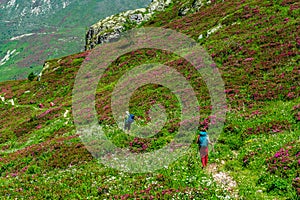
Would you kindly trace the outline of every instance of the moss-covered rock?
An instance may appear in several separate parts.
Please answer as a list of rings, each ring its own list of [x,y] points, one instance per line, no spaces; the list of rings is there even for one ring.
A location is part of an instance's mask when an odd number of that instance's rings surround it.
[[[117,14],[118,15],[113,15],[102,20],[95,24],[90,27],[86,34],[86,43],[85,48],[86,50],[91,49],[95,47],[95,45],[113,41],[119,38],[120,33],[150,19],[153,14],[157,11],[162,11],[169,6],[172,2],[172,0],[152,0],[151,4],[146,8],[142,8],[134,10],[131,10]]]

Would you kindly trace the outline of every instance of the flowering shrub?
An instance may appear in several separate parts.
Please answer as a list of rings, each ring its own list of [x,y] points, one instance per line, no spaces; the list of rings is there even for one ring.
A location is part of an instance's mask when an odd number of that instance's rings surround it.
[[[296,122],[300,122],[300,104],[299,104],[295,106],[294,106],[292,110],[292,113],[296,121]]]
[[[295,189],[296,189],[298,197],[299,195],[300,197],[300,179],[299,175],[294,179],[293,180],[292,184]]]
[[[243,157],[243,165],[244,167],[248,166],[251,160],[253,160],[254,156],[258,154],[258,151],[262,150],[260,149],[262,148],[257,148],[257,151],[253,151]]]
[[[134,140],[129,143],[129,147],[131,152],[139,153],[144,152],[146,152],[149,146],[151,146],[151,140],[147,138],[143,139],[144,138],[134,138]]]
[[[12,90],[12,86],[10,84],[6,84],[4,85],[0,85],[0,95],[6,97],[4,98],[9,99],[13,98],[14,94]]]
[[[28,120],[24,122],[17,127],[15,128],[14,132],[18,138],[19,137],[22,136],[22,135],[31,133],[35,129],[40,129],[42,128],[42,124],[47,122],[48,121],[58,117],[61,115],[61,108],[59,107],[57,108],[55,108],[49,109],[37,116],[34,116],[32,117]]]
[[[263,123],[259,125],[254,126],[256,127],[251,127],[247,129],[247,134],[249,135],[262,134],[260,133],[265,134],[276,133],[281,132],[285,130],[289,130],[290,126],[290,124],[287,120],[283,121],[279,121],[275,120],[274,121],[266,123]]]
[[[295,189],[295,196],[297,191],[299,191],[298,177],[300,172],[299,168],[300,162],[299,158],[300,154],[299,149],[300,145],[300,141],[294,141],[286,144],[281,148],[272,156],[266,159],[267,173],[260,173],[260,177],[257,181],[257,183],[264,187],[268,193],[275,193],[285,195]]]
[[[50,169],[59,168],[66,168],[73,165],[77,165],[85,161],[89,161],[92,159],[92,155],[87,150],[83,144],[72,141],[78,137],[78,135],[72,135],[74,136],[56,138],[56,139],[49,140],[40,144],[32,145],[20,150],[13,153],[8,157],[1,160],[2,168],[0,168],[0,173],[4,173],[3,172],[4,167],[6,173],[11,172],[11,176],[15,177],[21,174],[26,173],[33,174]],[[26,157],[26,161],[22,160]]]
[[[157,199],[172,199],[176,198],[187,199],[194,199],[208,197],[209,195],[204,193],[209,193],[208,188],[199,189],[195,188],[188,187],[179,189],[173,188],[164,189],[160,191],[155,186],[151,186],[143,190],[138,191],[133,194],[117,195],[114,196],[115,199],[119,199],[123,200],[128,199],[134,199],[139,198],[152,200]]]
[[[69,67],[72,66],[77,66],[81,64],[85,58],[89,55],[89,51],[87,51],[77,54],[69,56],[62,60],[63,61],[59,63],[63,66]]]
[[[300,162],[300,143],[299,141],[295,141],[287,144],[283,147],[273,155],[273,156],[266,159],[267,167],[268,171],[272,174],[278,175],[279,177],[286,178],[291,178],[296,177],[293,181],[293,185],[298,192],[299,192],[300,188],[299,186]]]

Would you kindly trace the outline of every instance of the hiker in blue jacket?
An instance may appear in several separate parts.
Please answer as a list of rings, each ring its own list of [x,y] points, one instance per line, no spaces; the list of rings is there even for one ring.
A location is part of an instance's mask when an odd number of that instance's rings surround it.
[[[207,166],[208,160],[208,144],[212,144],[211,143],[207,134],[206,129],[202,129],[199,133],[199,134],[197,138],[197,142],[199,146],[199,150],[202,164],[202,168],[205,168]]]
[[[126,114],[124,120],[124,131],[128,130],[127,131],[129,132],[131,127],[131,125],[134,121],[134,115],[129,113],[129,111],[126,111]]]

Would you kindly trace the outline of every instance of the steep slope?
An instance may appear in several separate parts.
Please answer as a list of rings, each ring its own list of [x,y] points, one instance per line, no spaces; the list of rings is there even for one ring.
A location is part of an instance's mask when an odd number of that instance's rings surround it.
[[[57,58],[84,50],[84,34],[88,26],[100,19],[126,10],[139,8],[147,6],[151,0],[127,1],[129,0],[116,0],[112,1],[106,0],[89,0],[85,1],[71,0],[42,0],[30,1],[9,0],[1,2],[0,9],[1,12],[0,17],[0,34],[0,81],[26,78],[30,72],[40,73],[39,72],[45,59],[50,59]]]
[[[210,153],[210,163],[215,163],[221,171],[226,171],[237,183],[238,196],[243,199],[296,199],[300,189],[299,168],[299,131],[300,112],[299,19],[300,4],[296,1],[264,2],[254,1],[216,1],[203,4],[196,9],[194,5],[196,1],[175,1],[163,11],[156,12],[149,21],[138,26],[162,26],[188,35],[203,45],[213,58],[224,80],[228,107],[224,130]],[[81,64],[89,55],[90,51],[57,59],[46,61],[40,81],[12,81],[0,83],[0,95],[6,99],[0,106],[1,121],[0,193],[9,198],[20,197],[37,199],[46,198],[96,198],[131,199],[135,198],[148,199],[174,198],[181,199],[218,199],[234,197],[230,192],[215,183],[211,175],[202,170],[196,146],[192,145],[188,153],[169,166],[156,172],[144,174],[129,174],[105,167],[95,161],[76,133],[71,114],[72,92],[75,77]],[[118,58],[108,69],[99,83],[96,96],[96,109],[99,116],[99,123],[106,125],[107,134],[116,145],[137,153],[149,152],[162,147],[172,139],[178,127],[178,105],[176,97],[168,90],[157,85],[149,85],[138,89],[131,98],[130,110],[138,115],[137,125],[142,125],[150,121],[148,111],[154,101],[163,104],[170,115],[166,124],[158,134],[150,138],[137,138],[125,134],[115,125],[111,112],[110,100],[113,88],[124,73],[143,63],[156,62],[163,63],[176,69],[187,77],[196,92],[197,97],[201,104],[201,124],[207,124],[211,120],[209,94],[201,77],[197,76],[187,61],[169,52],[149,49],[141,49]],[[14,106],[9,103],[8,99],[14,99]],[[49,102],[54,102],[55,106],[51,107]],[[45,107],[39,108],[41,102]]]

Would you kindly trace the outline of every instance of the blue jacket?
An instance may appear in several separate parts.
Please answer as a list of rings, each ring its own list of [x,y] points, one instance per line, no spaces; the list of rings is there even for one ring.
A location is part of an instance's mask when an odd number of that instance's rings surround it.
[[[207,147],[209,142],[208,137],[206,132],[202,132],[202,131],[198,134],[200,135],[198,143],[199,146],[203,147]]]

